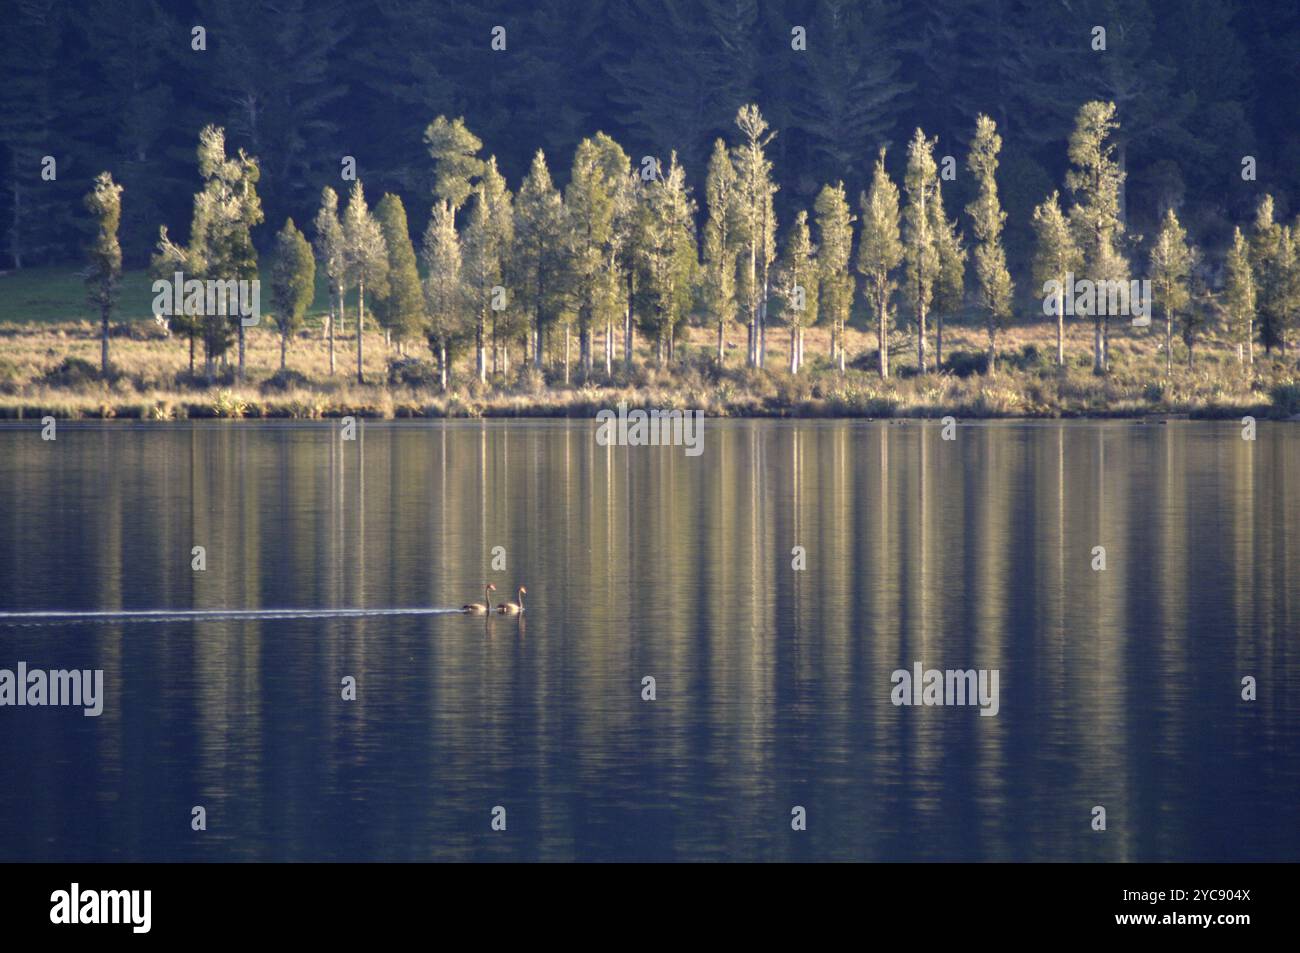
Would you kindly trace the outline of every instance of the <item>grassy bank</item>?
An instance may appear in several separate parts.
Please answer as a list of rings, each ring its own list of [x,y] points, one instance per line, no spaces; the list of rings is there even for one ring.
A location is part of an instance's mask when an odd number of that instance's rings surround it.
[[[0,418],[122,418],[167,420],[206,417],[317,418],[350,415],[373,417],[587,416],[625,400],[632,406],[700,409],[713,416],[833,416],[974,418],[1181,415],[1196,417],[1289,417],[1300,413],[1300,374],[1294,361],[1268,360],[1259,352],[1254,369],[1240,365],[1234,350],[1211,329],[1197,345],[1195,365],[1188,367],[1182,342],[1175,342],[1173,374],[1166,376],[1161,325],[1139,330],[1117,322],[1112,333],[1112,373],[1101,377],[1091,372],[1091,324],[1075,318],[1067,325],[1067,368],[1055,367],[1055,327],[1041,318],[1024,320],[1000,337],[997,374],[984,374],[984,329],[960,322],[945,328],[943,370],[922,376],[915,374],[915,337],[900,328],[891,342],[892,378],[882,381],[875,372],[875,336],[851,328],[847,334],[851,367],[842,377],[828,367],[829,336],[821,327],[806,331],[806,367],[797,377],[788,374],[788,330],[770,327],[767,370],[744,369],[745,328],[729,329],[727,366],[719,370],[714,364],[715,329],[689,327],[671,368],[655,368],[648,342],[639,340],[635,366],[604,378],[603,369],[589,383],[576,382],[576,336],[570,382],[563,381],[563,334],[557,334],[545,373],[521,367],[516,348],[510,373],[483,384],[474,379],[469,358],[459,360],[449,392],[441,393],[426,347],[419,342],[400,357],[377,332],[368,332],[365,343],[367,386],[355,383],[355,324],[336,333],[336,372],[330,375],[320,295],[305,330],[290,345],[287,372],[279,372],[279,339],[267,325],[249,331],[246,381],[239,383],[232,368],[222,369],[212,384],[190,374],[186,340],[169,337],[149,318],[147,286],[138,281],[123,320],[113,326],[110,379],[100,379],[98,327],[85,319],[77,282],[66,276],[21,274],[0,276]]]

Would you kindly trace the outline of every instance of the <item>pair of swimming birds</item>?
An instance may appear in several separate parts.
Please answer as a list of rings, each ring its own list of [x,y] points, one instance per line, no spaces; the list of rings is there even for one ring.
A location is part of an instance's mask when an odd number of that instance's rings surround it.
[[[497,589],[494,584],[489,583],[485,585],[485,603],[464,604],[461,611],[466,614],[479,615],[485,615],[493,612],[506,615],[514,615],[521,614],[524,610],[524,596],[527,590],[524,586],[519,586],[517,592],[517,603],[505,602],[493,607],[491,600],[491,593]]]

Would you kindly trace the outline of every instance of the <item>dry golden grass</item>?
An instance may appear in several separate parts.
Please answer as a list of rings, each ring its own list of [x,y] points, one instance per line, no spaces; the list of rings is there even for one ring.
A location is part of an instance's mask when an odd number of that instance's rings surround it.
[[[1047,321],[1019,324],[999,336],[999,369],[994,375],[953,371],[987,349],[984,329],[959,324],[944,327],[944,356],[952,366],[945,372],[915,375],[915,336],[902,328],[891,338],[891,379],[882,381],[874,371],[875,336],[852,328],[847,335],[851,366],[843,377],[828,368],[829,334],[819,326],[805,331],[806,369],[797,376],[788,374],[788,329],[769,327],[767,369],[744,369],[745,330],[733,325],[727,336],[727,367],[720,373],[713,365],[716,329],[690,327],[678,345],[678,359],[672,368],[655,368],[647,342],[639,339],[636,368],[584,384],[562,382],[562,335],[556,335],[546,379],[520,365],[518,349],[511,355],[512,373],[485,385],[473,379],[472,356],[457,362],[450,391],[442,394],[423,367],[417,385],[389,384],[389,363],[399,356],[378,333],[366,333],[366,385],[355,383],[355,331],[336,335],[336,371],[329,374],[328,346],[318,327],[297,336],[288,351],[289,380],[279,381],[279,339],[269,328],[252,328],[247,336],[246,381],[237,382],[230,367],[211,386],[188,377],[189,353],[184,339],[166,338],[148,321],[119,325],[111,342],[112,378],[107,382],[90,375],[49,376],[71,357],[99,367],[98,329],[90,322],[0,325],[0,417],[125,417],[163,420],[202,416],[315,418],[348,414],[387,418],[415,416],[586,416],[625,399],[630,405],[693,408],[718,416],[920,416],[1009,417],[1290,414],[1300,410],[1300,388],[1294,362],[1258,359],[1253,371],[1238,364],[1235,351],[1213,333],[1198,343],[1195,366],[1188,368],[1182,343],[1175,340],[1175,368],[1166,379],[1161,325],[1139,330],[1120,323],[1111,329],[1112,373],[1099,377],[1091,372],[1092,325],[1077,319],[1067,324],[1067,368],[1054,367],[1055,328]],[[423,344],[408,348],[408,356],[429,362]],[[597,338],[596,354],[603,357],[603,341]]]

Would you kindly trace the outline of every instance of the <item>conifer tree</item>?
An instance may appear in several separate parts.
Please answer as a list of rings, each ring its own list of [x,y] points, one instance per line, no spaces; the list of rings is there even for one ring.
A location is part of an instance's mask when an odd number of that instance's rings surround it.
[[[435,164],[434,196],[455,211],[459,210],[472,194],[473,184],[485,171],[487,164],[477,156],[482,147],[482,141],[468,130],[462,117],[450,121],[444,116],[438,116],[425,130],[424,141]]]
[[[327,320],[327,327],[330,375],[334,374],[336,369],[335,350],[335,330],[337,325],[343,322],[344,292],[346,273],[346,244],[338,211],[338,197],[333,189],[327,186],[322,189],[320,206],[314,220],[315,241],[314,248],[327,277],[329,293],[329,312]]]
[[[900,234],[899,190],[890,178],[885,168],[885,151],[882,147],[877,160],[870,191],[862,194],[860,201],[862,227],[856,268],[864,278],[864,292],[868,307],[876,321],[879,351],[879,370],[881,379],[889,377],[889,335],[892,329],[893,295],[897,287],[894,272],[903,260],[904,252]]]
[[[964,301],[964,282],[967,253],[955,220],[948,219],[944,211],[941,187],[937,187],[931,209],[932,227],[939,259],[939,268],[936,276],[933,305],[936,329],[935,366],[941,367],[943,359],[943,335],[945,318],[959,311]]]
[[[382,327],[396,339],[400,351],[406,342],[422,334],[425,314],[422,289],[414,248],[411,240],[407,215],[400,197],[387,192],[376,206],[375,215],[383,235],[388,258],[388,277],[385,294],[373,301],[376,318]]]
[[[740,209],[736,171],[722,139],[717,139],[709,164],[706,182],[706,203],[708,214],[704,237],[704,291],[706,307],[717,323],[717,363],[721,367],[725,361],[725,329],[734,317],[736,302],[736,270],[740,249],[738,235]]]
[[[855,219],[850,213],[843,183],[839,182],[834,186],[824,185],[817,198],[814,208],[818,239],[817,256],[819,291],[819,313],[829,321],[831,330],[830,364],[843,374],[846,358],[845,330],[851,311],[854,288],[854,280],[849,268],[852,245],[852,223]]]
[[[937,166],[933,157],[934,140],[927,139],[919,127],[909,144],[907,168],[904,183],[908,201],[903,213],[905,258],[907,267],[905,296],[911,305],[916,323],[918,372],[924,374],[927,370],[926,337],[926,320],[933,296],[934,286],[939,269],[939,255],[933,227],[932,206],[938,191]]]
[[[1193,254],[1187,245],[1185,232],[1171,207],[1166,213],[1152,247],[1150,261],[1155,302],[1159,304],[1164,313],[1166,330],[1165,341],[1167,377],[1172,373],[1172,345],[1175,316],[1191,310],[1188,283]]]
[[[800,209],[790,230],[777,278],[776,290],[783,302],[783,310],[790,332],[790,372],[797,375],[803,363],[803,349],[804,327],[816,322],[818,311],[818,267],[809,230],[807,212]]]
[[[641,258],[642,279],[640,289],[646,303],[645,326],[656,342],[656,359],[658,363],[671,363],[674,355],[676,331],[688,315],[698,267],[693,221],[695,206],[685,182],[684,170],[672,152],[668,172],[647,183],[645,199],[641,209],[640,226],[637,245]]]
[[[623,361],[625,369],[631,370],[635,359],[634,335],[636,306],[641,254],[638,244],[640,233],[640,221],[644,196],[644,184],[639,174],[632,170],[623,180],[616,194],[616,202],[613,255],[616,273],[621,277],[620,306],[623,310]],[[607,353],[607,364],[612,361],[612,355]]]
[[[1251,251],[1250,265],[1255,278],[1259,336],[1267,355],[1271,355],[1274,348],[1279,348],[1285,357],[1289,319],[1293,313],[1297,296],[1294,256],[1294,241],[1290,230],[1274,220],[1274,198],[1266,194],[1258,205],[1250,241]]]
[[[616,204],[616,194],[629,170],[629,158],[609,136],[599,132],[595,137],[583,140],[578,146],[564,200],[570,236],[570,269],[578,323],[581,373],[585,377],[591,373],[594,359],[593,328],[599,324],[610,328],[609,316],[616,306],[618,289],[612,267]]]
[[[357,380],[364,384],[363,346],[365,313],[365,294],[368,286],[376,296],[382,297],[387,291],[389,256],[382,229],[367,205],[361,180],[356,180],[353,185],[342,220],[344,240],[345,284],[356,286],[358,295],[357,310]]]
[[[96,236],[89,250],[89,261],[85,279],[90,303],[98,309],[101,323],[101,376],[107,377],[109,369],[109,324],[112,312],[117,300],[121,276],[122,254],[118,238],[118,228],[121,217],[121,186],[114,183],[110,173],[102,172],[96,177],[92,190],[85,196],[85,206],[96,219]]]
[[[765,150],[777,133],[770,131],[756,104],[740,108],[735,122],[742,135],[742,142],[732,151],[737,177],[739,216],[742,245],[742,284],[749,328],[748,365],[761,368],[764,364],[766,311],[770,285],[770,268],[775,255],[775,236],[776,222],[773,199],[777,189],[771,178],[771,165]]]
[[[522,183],[515,202],[515,252],[514,265],[522,306],[530,316],[534,365],[540,369],[543,363],[545,332],[560,315],[566,290],[567,257],[564,250],[565,212],[559,191],[553,185],[544,155],[539,149],[534,157],[529,173]]]
[[[1057,333],[1057,365],[1063,367],[1065,363],[1064,348],[1064,292],[1070,276],[1083,262],[1074,238],[1074,233],[1059,204],[1059,193],[1055,191],[1034,210],[1033,223],[1036,235],[1036,249],[1033,264],[1034,281],[1042,286],[1044,294],[1054,288],[1051,299],[1046,303],[1056,317]]]
[[[272,265],[272,299],[275,310],[275,322],[281,337],[281,371],[286,367],[288,340],[303,327],[305,314],[313,299],[315,283],[315,262],[310,244],[289,217],[277,237]]]
[[[466,297],[462,274],[462,250],[455,226],[453,206],[446,200],[435,202],[430,220],[425,232],[422,251],[426,272],[424,292],[429,321],[426,332],[430,349],[437,361],[441,391],[446,391],[450,382],[450,373],[455,347],[464,330]]]
[[[998,330],[1006,324],[1011,312],[1013,287],[1002,242],[1002,232],[1006,217],[999,200],[996,179],[1001,139],[991,118],[982,114],[977,117],[976,132],[968,157],[968,166],[977,181],[977,198],[967,207],[976,241],[974,252],[974,268],[979,290],[979,300],[985,315],[989,338],[988,373],[996,372],[996,338]]]
[[[1256,305],[1256,290],[1251,264],[1249,247],[1239,227],[1234,229],[1233,243],[1226,256],[1224,304],[1230,325],[1229,337],[1236,343],[1239,363],[1254,364],[1254,324]]]
[[[500,354],[498,315],[510,304],[507,300],[497,300],[496,288],[505,288],[505,273],[514,233],[512,197],[493,157],[488,160],[483,176],[478,184],[469,210],[464,239],[464,271],[469,304],[475,316],[476,373],[481,381],[487,380],[486,340],[489,320],[491,324],[492,373],[497,373]]]
[[[184,247],[172,241],[163,225],[153,262],[154,271],[164,278],[166,270],[180,270],[189,277],[227,282],[258,280],[257,254],[251,238],[251,229],[262,221],[261,205],[256,189],[259,174],[257,162],[241,149],[235,157],[226,157],[224,129],[210,124],[200,131],[198,152],[199,170],[205,185],[195,196],[189,241]],[[219,295],[220,313],[191,316],[204,339],[207,377],[212,381],[215,360],[223,356],[230,346],[232,328],[238,328],[240,376],[244,365],[244,325],[239,316],[224,313],[229,303],[229,295]]]
[[[1116,158],[1115,134],[1119,128],[1114,103],[1091,101],[1080,107],[1069,143],[1069,158],[1074,167],[1067,173],[1066,183],[1076,199],[1070,214],[1071,225],[1075,228],[1087,278],[1096,283],[1127,281],[1127,263],[1117,243],[1124,232],[1120,201],[1125,174]],[[1108,372],[1109,310],[1100,294],[1094,308],[1094,373]]]

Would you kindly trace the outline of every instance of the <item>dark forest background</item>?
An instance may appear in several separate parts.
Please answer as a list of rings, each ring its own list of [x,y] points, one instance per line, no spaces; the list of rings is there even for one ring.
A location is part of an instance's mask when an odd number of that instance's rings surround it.
[[[265,249],[286,216],[309,222],[324,184],[340,186],[341,157],[351,155],[370,195],[401,194],[418,235],[429,213],[432,166],[421,136],[436,115],[462,116],[516,188],[535,149],[542,148],[562,187],[578,140],[601,129],[615,137],[634,159],[678,150],[699,198],[712,140],[733,138],[737,106],[755,101],[779,134],[771,146],[780,222],[811,205],[821,184],[843,179],[852,198],[865,186],[877,148],[890,146],[890,170],[901,178],[905,141],[917,125],[940,138],[936,155],[958,157],[952,209],[968,200],[964,155],[979,111],[993,116],[1005,141],[999,175],[1013,260],[1028,246],[1030,209],[1063,181],[1067,137],[1078,105],[1094,98],[1118,103],[1130,230],[1148,233],[1166,206],[1175,208],[1197,242],[1220,247],[1266,191],[1277,195],[1279,219],[1300,207],[1300,6],[1292,0],[987,0],[768,2],[749,0],[532,0],[525,2],[416,2],[412,0],[219,0],[210,2],[3,0],[0,17],[0,207],[6,268],[78,260],[91,226],[80,201],[97,172],[107,169],[125,188],[121,234],[126,267],[144,266],[164,222],[183,240],[198,179],[195,155],[198,131],[209,121],[226,126],[229,144],[259,158],[266,221],[256,238]],[[1241,180],[1242,156],[1257,160],[1258,182]],[[41,181],[41,159],[57,158],[57,180]],[[806,27],[807,51],[791,49],[793,26]],[[205,27],[207,50],[191,50],[191,29]],[[1093,51],[1091,30],[1106,27],[1107,51]],[[506,27],[506,51],[491,50],[492,29]]]

